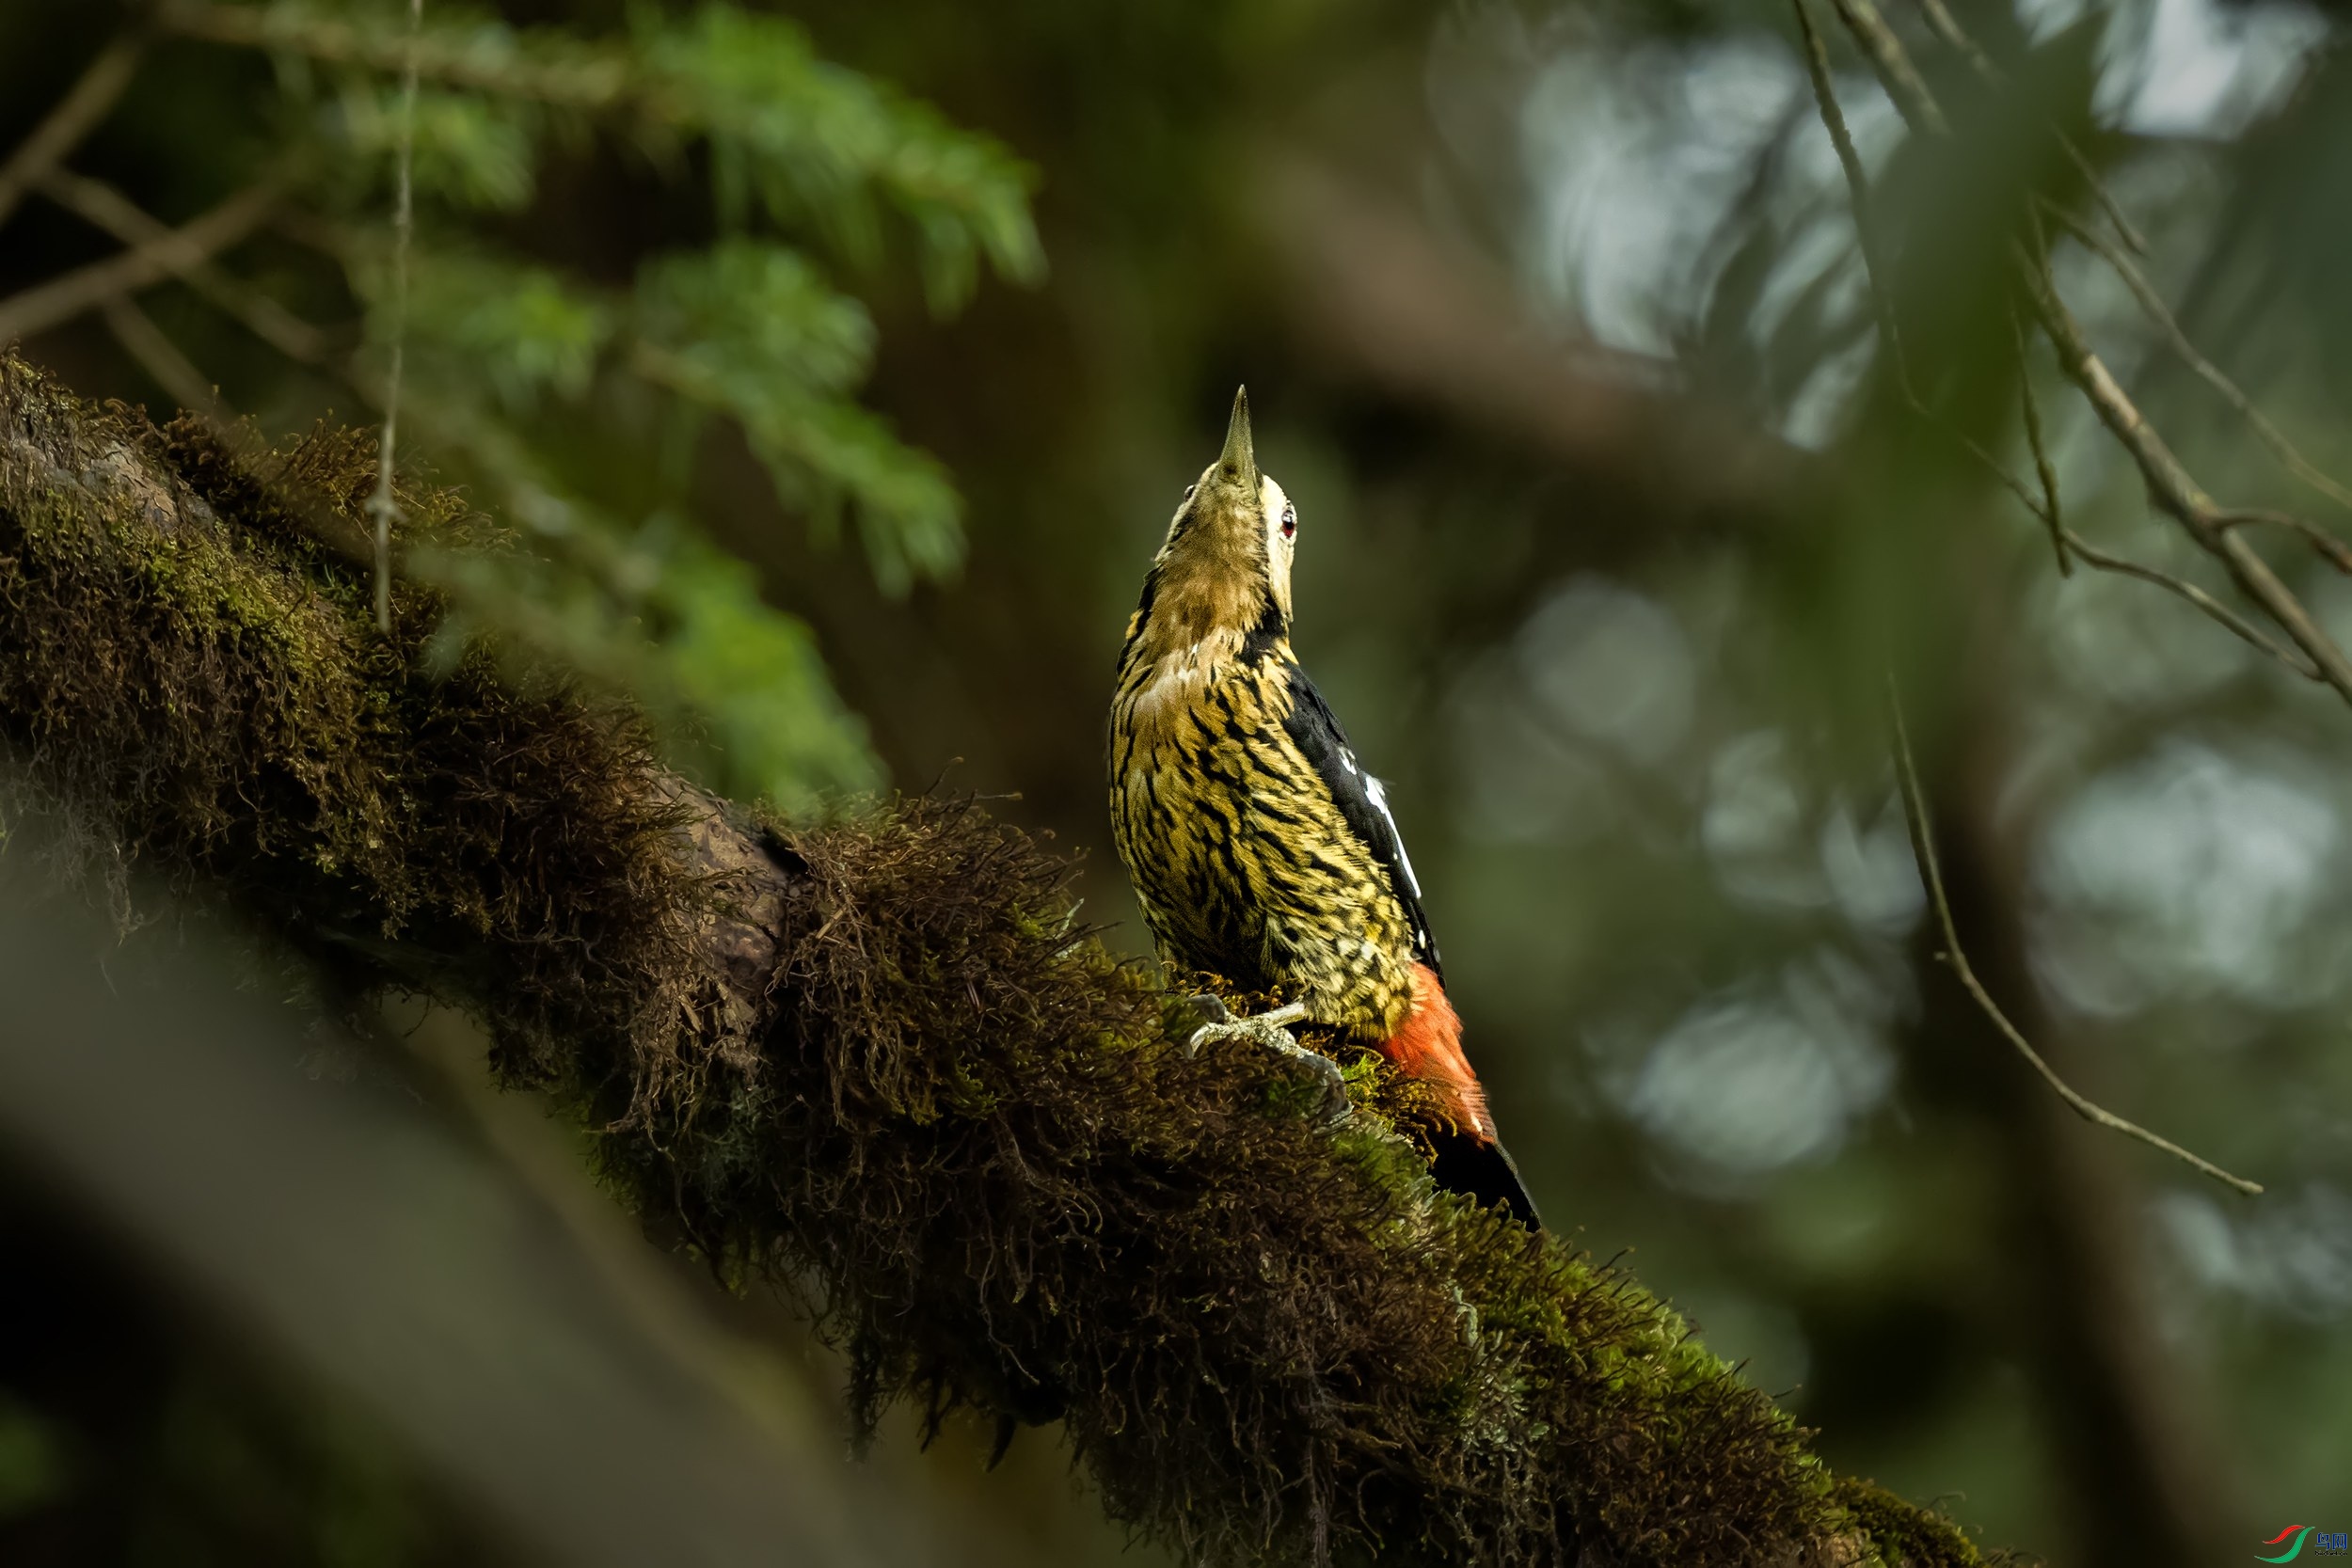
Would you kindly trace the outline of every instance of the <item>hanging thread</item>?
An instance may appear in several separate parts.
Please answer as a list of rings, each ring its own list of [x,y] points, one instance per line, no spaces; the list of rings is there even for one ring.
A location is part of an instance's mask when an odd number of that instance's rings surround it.
[[[377,628],[388,635],[391,628],[390,601],[391,578],[390,546],[392,523],[400,515],[393,490],[398,410],[403,378],[410,241],[413,226],[412,164],[422,0],[409,0],[409,28],[404,64],[397,139],[390,333],[391,351],[379,446],[377,483],[366,508],[374,524],[374,601]]]

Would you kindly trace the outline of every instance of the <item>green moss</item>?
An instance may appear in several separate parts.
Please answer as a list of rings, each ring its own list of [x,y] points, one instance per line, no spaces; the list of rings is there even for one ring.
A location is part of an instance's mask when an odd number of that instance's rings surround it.
[[[1836,1497],[1888,1568],[1970,1568],[1986,1560],[1958,1525],[1941,1513],[1914,1505],[1868,1481],[1847,1478],[1836,1482]]]
[[[766,825],[777,961],[748,978],[714,970],[708,933],[760,889],[689,856],[686,803],[629,715],[549,690],[516,692],[483,660],[431,677],[421,657],[439,611],[430,594],[404,585],[390,638],[372,630],[366,575],[317,537],[311,505],[352,520],[373,469],[364,440],[325,432],[254,472],[199,432],[72,404],[15,361],[0,361],[0,725],[38,788],[87,816],[110,851],[224,896],[352,985],[420,985],[471,1006],[490,1024],[507,1078],[548,1087],[593,1135],[598,1174],[659,1235],[700,1252],[726,1280],[794,1285],[850,1354],[860,1418],[900,1398],[1007,1421],[1059,1418],[1112,1512],[1207,1561],[1958,1564],[1976,1560],[1944,1520],[1825,1471],[1797,1428],[1629,1278],[1432,1186],[1413,1137],[1417,1088],[1369,1056],[1345,1063],[1357,1114],[1335,1129],[1280,1101],[1295,1069],[1244,1049],[1184,1050],[1192,1009],[1073,927],[1064,864],[965,803],[886,801],[817,830]],[[449,547],[496,547],[495,535],[447,494],[416,493],[406,509]]]

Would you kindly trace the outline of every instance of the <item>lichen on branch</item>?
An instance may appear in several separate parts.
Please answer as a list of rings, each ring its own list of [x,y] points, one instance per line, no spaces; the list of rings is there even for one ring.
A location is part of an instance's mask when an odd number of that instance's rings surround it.
[[[502,1078],[545,1092],[590,1129],[600,1174],[655,1234],[695,1249],[731,1280],[791,1285],[850,1354],[860,1418],[900,1398],[1008,1422],[1059,1419],[1111,1512],[1208,1562],[1952,1564],[1979,1559],[1949,1521],[1825,1468],[1802,1431],[1629,1277],[1436,1189],[1371,1104],[1332,1128],[1272,1061],[1247,1051],[1186,1053],[1154,979],[1073,926],[1066,865],[967,803],[890,801],[812,829],[755,820],[664,771],[629,712],[563,689],[507,683],[485,653],[438,673],[422,657],[440,608],[424,588],[399,586],[389,638],[375,634],[367,567],[318,538],[317,509],[356,523],[374,475],[366,437],[326,431],[257,464],[191,421],[158,430],[134,412],[80,404],[13,356],[0,362],[0,730],[30,784],[94,826],[111,853],[230,905],[351,985],[421,990],[470,1008],[490,1026]],[[508,547],[449,492],[404,494],[406,525],[446,550]]]

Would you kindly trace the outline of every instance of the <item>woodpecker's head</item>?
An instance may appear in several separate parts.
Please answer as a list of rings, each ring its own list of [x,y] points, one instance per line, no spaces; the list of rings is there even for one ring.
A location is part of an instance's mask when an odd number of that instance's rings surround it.
[[[1218,633],[1286,637],[1292,616],[1291,568],[1296,525],[1296,512],[1279,484],[1259,472],[1254,453],[1245,388],[1237,392],[1223,450],[1184,495],[1146,582],[1145,594],[1130,634],[1174,645],[1198,643]]]

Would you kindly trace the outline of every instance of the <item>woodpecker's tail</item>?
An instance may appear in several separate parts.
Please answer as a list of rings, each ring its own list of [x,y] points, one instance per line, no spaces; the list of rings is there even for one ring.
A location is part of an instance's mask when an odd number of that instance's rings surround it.
[[[1440,1187],[1473,1197],[1484,1207],[1501,1203],[1531,1229],[1541,1229],[1541,1221],[1508,1153],[1499,1142],[1480,1139],[1462,1132],[1440,1132],[1435,1139],[1437,1153],[1431,1173]]]
[[[1424,964],[1414,964],[1414,1000],[1411,1011],[1395,1035],[1381,1046],[1382,1053],[1403,1073],[1445,1091],[1453,1126],[1438,1132],[1433,1174],[1441,1187],[1471,1196],[1483,1204],[1501,1202],[1531,1227],[1541,1227],[1535,1210],[1501,1142],[1483,1090],[1460,1045],[1461,1025],[1436,974]]]

